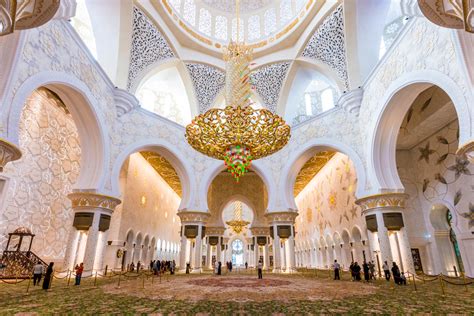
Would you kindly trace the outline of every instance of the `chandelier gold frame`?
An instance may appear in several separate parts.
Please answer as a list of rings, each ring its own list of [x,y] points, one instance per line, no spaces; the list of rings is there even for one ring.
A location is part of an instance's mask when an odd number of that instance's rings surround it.
[[[223,109],[211,109],[206,112],[195,117],[186,128],[186,138],[189,144],[196,150],[208,156],[219,159],[224,161],[227,168],[237,181],[250,169],[251,161],[273,154],[283,148],[288,142],[290,138],[290,128],[282,118],[266,109],[252,109],[250,100],[251,92],[250,63],[252,59],[252,48],[242,42],[230,42],[228,46],[224,47],[224,54],[223,58],[226,63],[225,97],[227,106]],[[239,0],[236,0],[237,38],[239,40]]]

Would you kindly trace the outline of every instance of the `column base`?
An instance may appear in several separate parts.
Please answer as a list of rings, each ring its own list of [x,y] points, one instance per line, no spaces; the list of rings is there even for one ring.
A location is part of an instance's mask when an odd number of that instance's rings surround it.
[[[197,274],[202,273],[202,269],[200,268],[193,268],[190,273],[193,274]]]
[[[284,271],[280,268],[273,268],[272,273],[281,273]]]

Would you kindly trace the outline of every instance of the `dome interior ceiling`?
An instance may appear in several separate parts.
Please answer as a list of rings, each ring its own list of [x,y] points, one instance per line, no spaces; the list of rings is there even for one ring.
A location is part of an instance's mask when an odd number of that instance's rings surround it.
[[[205,4],[215,10],[218,10],[228,14],[234,14],[236,11],[236,0],[200,0]],[[259,10],[268,6],[272,3],[272,0],[240,0],[240,12],[243,13],[250,13],[248,12]]]

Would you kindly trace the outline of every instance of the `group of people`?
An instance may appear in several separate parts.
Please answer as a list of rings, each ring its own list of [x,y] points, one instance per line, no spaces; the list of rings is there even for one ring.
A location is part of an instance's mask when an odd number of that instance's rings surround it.
[[[161,260],[151,260],[149,266],[150,268],[154,273],[156,275],[162,274],[168,271],[171,273],[169,274],[175,274],[176,265],[175,260],[169,261]]]
[[[365,282],[369,282],[371,280],[376,280],[375,269],[375,265],[373,261],[366,262],[364,259],[364,262],[361,267],[358,263],[359,262],[351,262],[349,269],[353,281],[360,281],[361,279],[361,270],[363,273]]]
[[[369,282],[371,280],[376,280],[375,265],[373,261],[366,262],[365,259],[362,267],[356,262],[351,262],[349,269],[353,281],[361,281],[361,270],[363,273],[365,282]],[[393,274],[395,284],[403,285],[402,284],[406,285],[407,280],[403,272],[401,272],[397,264],[394,261],[390,270],[387,260],[385,261],[382,267],[384,271],[385,278],[388,282]],[[340,271],[341,267],[337,260],[334,260],[333,268],[334,272],[334,280],[340,280]]]
[[[392,264],[392,268],[390,269],[387,261],[385,261],[382,268],[383,268],[385,277],[386,280],[389,281],[391,277],[392,274],[394,279],[395,284],[402,285],[406,285],[407,283],[406,277],[404,273],[400,271],[399,267],[398,266],[394,261]]]
[[[46,290],[50,289],[53,276],[53,268],[54,264],[55,263],[51,262],[50,263],[46,269],[46,271],[44,271],[44,267],[42,263],[39,260],[33,267],[33,284],[34,286],[38,285],[39,286],[41,282],[41,280],[44,274],[42,289]]]

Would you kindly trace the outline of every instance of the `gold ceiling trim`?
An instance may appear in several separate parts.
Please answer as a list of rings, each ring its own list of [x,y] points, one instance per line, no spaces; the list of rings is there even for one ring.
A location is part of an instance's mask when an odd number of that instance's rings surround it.
[[[294,189],[294,196],[296,197],[306,186],[314,177],[329,161],[337,152],[331,151],[321,151],[316,154],[307,161],[303,166],[296,178]]]
[[[181,198],[182,196],[182,189],[180,179],[178,175],[172,165],[162,156],[154,152],[148,151],[142,151],[141,154],[146,160],[165,181]]]

